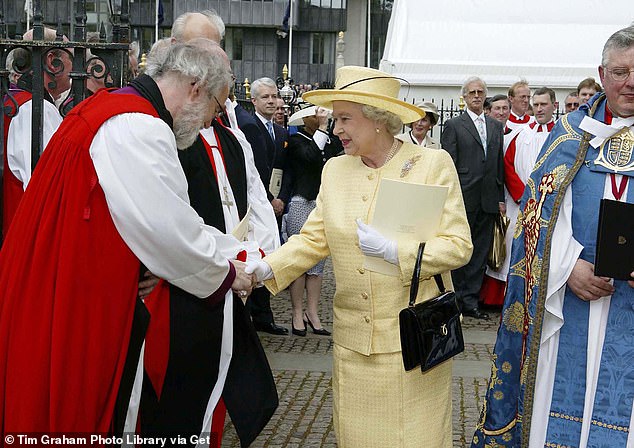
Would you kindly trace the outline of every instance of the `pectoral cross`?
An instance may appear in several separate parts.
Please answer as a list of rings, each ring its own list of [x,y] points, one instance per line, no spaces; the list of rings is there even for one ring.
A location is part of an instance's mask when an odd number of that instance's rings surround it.
[[[224,193],[224,200],[221,201],[223,205],[227,206],[228,207],[232,207],[234,204],[230,199],[227,187],[225,186],[223,187]]]

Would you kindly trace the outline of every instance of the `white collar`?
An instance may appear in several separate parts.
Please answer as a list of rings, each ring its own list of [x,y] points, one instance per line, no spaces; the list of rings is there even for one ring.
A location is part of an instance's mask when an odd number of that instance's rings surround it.
[[[256,117],[258,117],[263,124],[266,125],[267,122],[269,122],[272,124],[273,124],[272,119],[267,119],[256,111],[255,113]]]
[[[595,136],[589,143],[595,148],[598,148],[607,140],[624,128],[632,126],[634,123],[634,117],[625,118],[613,117],[612,124],[608,125],[586,115],[580,124],[580,129],[589,133]]]
[[[484,111],[479,115],[478,115],[469,109],[467,107],[467,112],[474,123],[475,123],[478,118],[482,118],[483,121],[486,122]]]

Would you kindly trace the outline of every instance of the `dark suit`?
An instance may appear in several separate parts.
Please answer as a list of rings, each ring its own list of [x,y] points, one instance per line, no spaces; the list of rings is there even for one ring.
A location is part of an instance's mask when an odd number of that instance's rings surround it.
[[[238,105],[235,109],[239,127],[245,135],[252,147],[256,165],[269,200],[273,200],[273,195],[268,191],[273,167],[284,169],[285,159],[285,148],[288,137],[287,131],[274,123],[275,143],[271,138],[266,127],[257,116],[249,114],[245,109]],[[255,324],[274,324],[274,319],[270,305],[270,292],[265,288],[256,288],[249,297],[246,306]],[[286,203],[288,200],[281,199]]]
[[[288,131],[282,127],[274,123],[273,126],[275,136],[275,140],[273,141],[266,127],[256,115],[254,118],[266,143],[266,148],[267,160],[269,168],[269,182],[272,170],[275,168],[283,170],[285,176],[291,173],[286,173],[286,159],[288,136]],[[283,188],[277,197],[287,204],[290,197],[290,188]],[[268,181],[265,185],[267,192],[269,185]],[[268,199],[274,199],[271,194]]]
[[[267,150],[267,146],[265,138],[256,122],[257,118],[243,108],[239,103],[234,108],[239,128],[244,134],[247,140],[250,144],[253,152],[255,165],[267,193],[270,180],[271,169],[268,161]]]
[[[503,125],[495,120],[485,116],[487,140],[486,157],[477,129],[470,115],[466,112],[459,116],[447,121],[441,136],[441,145],[451,156],[456,166],[462,191],[473,243],[473,254],[469,263],[463,267],[452,272],[452,278],[457,295],[462,301],[464,310],[478,309],[479,294],[485,270],[487,257],[492,238],[494,220],[499,210],[499,203],[504,201],[503,156]]]

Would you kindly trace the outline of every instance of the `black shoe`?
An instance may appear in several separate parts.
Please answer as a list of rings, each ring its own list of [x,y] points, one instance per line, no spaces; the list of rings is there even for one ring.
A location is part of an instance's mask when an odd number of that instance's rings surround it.
[[[288,329],[277,325],[272,322],[270,323],[265,323],[253,322],[255,329],[258,331],[264,332],[275,335],[288,335]]]
[[[463,316],[472,317],[478,319],[484,320],[488,320],[489,319],[489,315],[487,313],[483,312],[476,308],[468,310],[463,310],[462,312]]]
[[[304,324],[310,326],[313,331],[313,333],[319,335],[330,336],[331,332],[328,331],[322,327],[323,328],[316,329],[308,317],[307,314],[304,314]]]
[[[291,321],[292,330],[292,334],[297,336],[304,337],[306,336],[307,332],[306,326],[304,329],[297,329],[294,327],[293,318]]]

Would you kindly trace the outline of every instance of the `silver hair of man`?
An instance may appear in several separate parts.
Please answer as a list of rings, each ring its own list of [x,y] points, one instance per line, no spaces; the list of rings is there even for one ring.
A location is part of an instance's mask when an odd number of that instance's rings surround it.
[[[159,70],[160,66],[164,63],[168,53],[169,48],[172,44],[171,38],[167,37],[159,40],[154,43],[146,57],[146,64],[145,68],[144,73],[155,73]]]
[[[188,78],[194,78],[207,89],[209,96],[217,95],[222,87],[226,87],[231,81],[231,72],[221,51],[217,51],[218,45],[209,39],[197,38],[184,43],[174,43],[149,54],[145,73],[156,80],[168,75],[173,74]]]
[[[609,37],[604,46],[602,54],[602,60],[601,65],[605,67],[608,63],[608,57],[611,50],[626,50],[634,46],[634,22],[633,24],[616,32]]]
[[[475,82],[479,82],[483,85],[485,93],[485,97],[486,96],[488,92],[488,88],[486,83],[480,78],[476,76],[472,76],[467,79],[463,84],[461,91],[464,97],[467,93],[467,86],[472,83]]]
[[[403,125],[402,120],[394,113],[369,105],[363,105],[362,110],[362,114],[367,118],[378,123],[386,126],[388,132],[393,136],[397,135],[401,132]]]
[[[272,79],[267,77],[263,77],[256,80],[252,82],[251,87],[251,95],[256,98],[259,97],[261,87],[271,87],[277,89],[277,84]]]
[[[194,14],[198,13],[207,17],[213,26],[214,25],[221,37],[224,38],[225,32],[225,25],[219,14],[213,9],[209,9],[198,12],[187,12],[181,15],[174,20],[171,31],[171,36],[176,40],[181,40],[184,32],[187,20]]]

